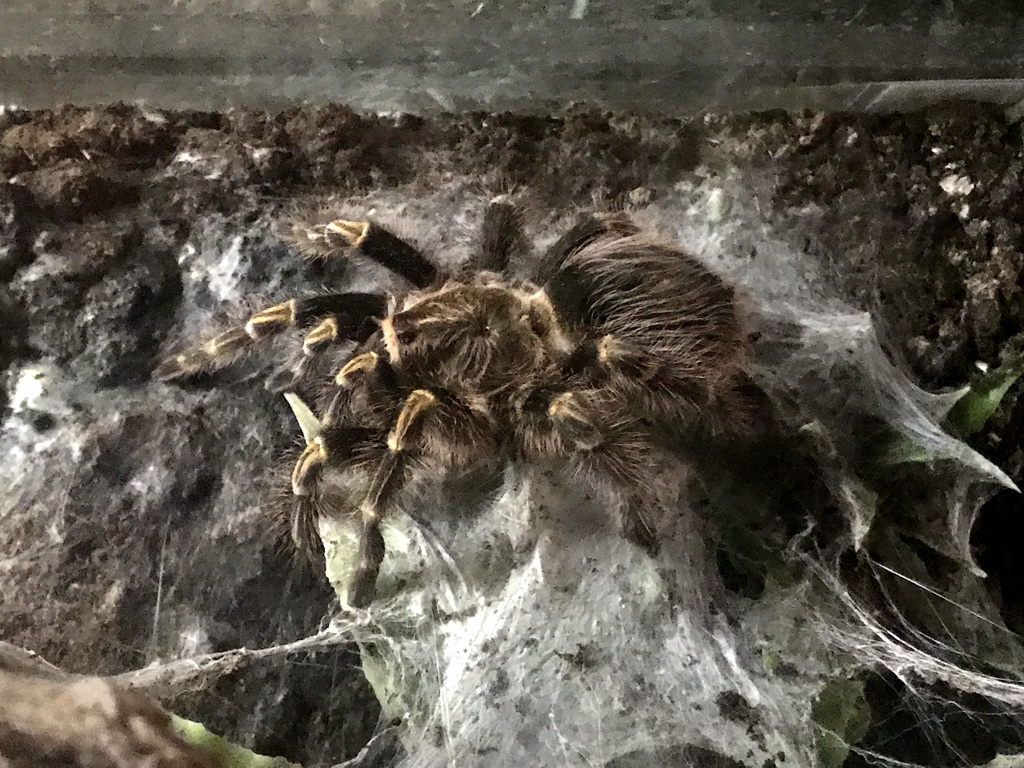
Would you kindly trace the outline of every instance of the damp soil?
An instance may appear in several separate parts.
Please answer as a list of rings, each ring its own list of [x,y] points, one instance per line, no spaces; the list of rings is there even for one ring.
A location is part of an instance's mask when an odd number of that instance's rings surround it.
[[[0,638],[31,649],[70,671],[112,673],[133,669],[171,652],[265,646],[313,633],[332,607],[327,589],[296,565],[261,528],[246,489],[224,487],[226,466],[251,467],[255,484],[289,442],[288,418],[274,398],[250,381],[235,379],[224,395],[203,381],[178,390],[151,383],[151,372],[173,339],[194,334],[195,307],[213,313],[216,296],[190,294],[186,273],[196,241],[223,252],[237,229],[243,258],[248,237],[300,201],[387,192],[411,199],[430,195],[440,180],[462,175],[480,198],[515,190],[537,210],[641,206],[709,163],[735,162],[770,180],[765,213],[792,244],[828,268],[835,290],[876,317],[892,352],[926,388],[960,387],[1018,342],[1024,325],[1024,139],[1020,125],[983,105],[959,104],[901,116],[763,114],[689,120],[609,114],[579,108],[554,117],[472,114],[427,118],[365,116],[340,106],[294,108],[276,114],[239,110],[228,114],[150,111],[127,106],[3,113],[0,124],[0,415],[17,421],[26,445],[67,447],[75,463],[37,461],[0,508]],[[170,703],[176,710],[256,749],[316,765],[354,755],[370,736],[378,711],[352,653],[320,653],[278,664],[254,665]],[[977,555],[1008,626],[1024,631],[1024,573],[1016,565],[1024,540],[1020,498],[1004,491],[987,504],[973,535]],[[1024,486],[1024,408],[1019,385],[1012,388],[987,430],[973,437],[974,445]],[[34,366],[62,393],[57,405],[24,395]],[[322,264],[298,264],[295,272],[312,283],[331,277]],[[210,221],[222,222],[225,241],[209,243]],[[272,427],[246,427],[255,412]]]

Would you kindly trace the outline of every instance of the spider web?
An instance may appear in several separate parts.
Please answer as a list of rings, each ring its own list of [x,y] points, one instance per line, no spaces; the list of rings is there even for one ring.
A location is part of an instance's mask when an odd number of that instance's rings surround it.
[[[679,186],[636,217],[677,239],[744,288],[759,335],[751,374],[773,401],[787,430],[805,436],[828,503],[805,510],[806,530],[783,541],[778,559],[796,578],[768,576],[763,593],[753,598],[722,588],[714,551],[729,523],[769,536],[778,510],[759,497],[749,469],[717,459],[680,464],[669,472],[674,491],[663,500],[662,549],[656,562],[621,539],[611,521],[610,501],[584,494],[557,478],[509,471],[492,499],[443,493],[389,523],[389,557],[381,578],[380,634],[363,639],[364,666],[388,717],[403,719],[404,768],[450,765],[653,766],[805,766],[817,764],[829,726],[814,710],[815,700],[831,681],[861,678],[866,670],[902,681],[917,728],[939,743],[948,741],[941,723],[929,722],[928,703],[937,700],[967,717],[974,714],[956,698],[968,692],[983,699],[985,710],[1016,720],[1024,699],[1019,677],[1024,658],[985,596],[969,545],[970,528],[981,503],[999,486],[1013,486],[1006,474],[939,426],[956,396],[930,394],[915,386],[888,357],[870,316],[828,294],[826,279],[762,222],[749,180],[736,176]],[[888,514],[866,476],[865,447],[903,436],[933,461],[912,465],[910,482],[930,487],[930,509],[946,510],[944,518],[924,521],[914,535],[958,563],[955,589],[936,590],[912,571],[913,560],[885,560],[885,547],[865,548],[867,537],[899,542],[883,518]],[[332,581],[343,594],[355,539],[344,524],[328,521],[322,525]],[[904,592],[885,591],[879,601],[846,583],[839,555],[850,551],[885,584],[899,583]],[[905,606],[922,597],[942,606],[944,622],[920,622]],[[878,765],[913,765],[864,746],[856,757]],[[966,765],[970,757],[950,742],[948,749]],[[835,530],[822,545],[817,529]],[[867,437],[862,424],[878,425]]]
[[[751,373],[776,406],[787,433],[799,436],[825,493],[817,496],[799,487],[788,510],[763,491],[788,479],[731,456],[709,455],[671,467],[662,506],[662,549],[656,562],[620,538],[611,501],[582,493],[558,478],[511,471],[492,486],[447,489],[390,521],[381,603],[365,616],[337,618],[332,629],[295,643],[188,659],[126,675],[123,682],[154,691],[216,678],[248,661],[356,642],[387,717],[401,720],[402,766],[482,765],[593,766],[805,766],[818,764],[820,738],[832,726],[815,713],[815,701],[835,680],[861,680],[868,671],[895,691],[893,711],[871,712],[873,722],[895,733],[914,733],[945,760],[928,762],[879,740],[854,745],[854,760],[883,765],[984,764],[954,732],[954,723],[1008,723],[1022,733],[1021,651],[988,598],[968,543],[974,516],[993,490],[1009,482],[1003,473],[939,426],[955,397],[924,393],[893,364],[871,315],[834,297],[823,274],[762,219],[751,179],[735,174],[667,189],[634,217],[677,240],[743,287],[759,337]],[[483,200],[476,189],[461,182],[414,203],[398,192],[379,195],[375,204],[421,233],[445,225],[446,252],[465,253]],[[914,487],[897,527],[891,503],[877,493],[866,449],[887,435],[903,437],[934,460],[887,468]],[[198,275],[221,300],[239,296],[236,273],[250,248],[200,248],[221,255],[216,268]],[[331,581],[344,588],[353,534],[342,523],[324,524]],[[756,594],[736,589],[720,575],[723,551],[746,556],[762,572],[763,590]],[[908,538],[954,563],[939,584]],[[12,404],[60,395],[64,386],[55,375],[36,395],[32,378]],[[251,471],[220,503],[234,509],[250,490]],[[572,217],[546,222],[540,241],[566,229]],[[10,441],[10,467],[23,460],[14,453],[37,438]],[[377,287],[383,277],[361,267],[356,279]],[[729,545],[737,530],[765,546]],[[41,484],[46,474],[9,470]],[[858,581],[867,571],[875,590],[865,592]],[[262,432],[236,450],[268,440]],[[208,560],[222,568],[222,554],[212,550]],[[848,571],[851,552],[860,570]]]

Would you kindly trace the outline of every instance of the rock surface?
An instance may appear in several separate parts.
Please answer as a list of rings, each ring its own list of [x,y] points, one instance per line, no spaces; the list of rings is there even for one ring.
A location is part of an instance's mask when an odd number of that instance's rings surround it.
[[[390,278],[362,264],[306,262],[291,256],[273,233],[275,225],[299,209],[320,207],[408,222],[440,258],[458,260],[486,199],[513,190],[528,206],[532,233],[544,242],[581,207],[671,208],[685,213],[688,193],[736,171],[758,181],[764,220],[829,277],[834,289],[879,318],[888,343],[924,384],[939,388],[969,380],[978,362],[993,366],[1024,324],[1021,130],[993,110],[954,108],[896,118],[768,115],[688,121],[575,111],[556,117],[475,114],[436,118],[360,116],[343,107],[295,108],[282,112],[172,113],[113,107],[10,113],[0,135],[0,370],[3,374],[0,493],[0,636],[74,672],[112,674],[167,659],[245,646],[259,648],[312,634],[332,608],[330,589],[283,550],[266,513],[297,434],[285,402],[262,387],[280,349],[182,385],[156,384],[149,375],[163,354],[253,306],[326,285],[378,286]],[[311,766],[335,763],[365,745],[380,712],[351,652],[323,650],[297,660],[260,662],[168,703],[178,711],[264,754],[279,754]],[[976,552],[1007,624],[1018,622],[1024,584],[1013,563],[1024,529],[1010,514],[1019,503],[1007,493],[995,496],[976,531]],[[976,444],[1021,484],[1024,467],[1016,386]],[[729,218],[728,200],[715,215]]]
[[[6,768],[135,768],[141,764],[156,768],[216,768],[211,756],[188,744],[173,731],[171,717],[141,695],[120,689],[102,679],[85,677],[66,681],[36,675],[16,674],[0,671],[0,684],[5,692],[0,708],[0,764]]]

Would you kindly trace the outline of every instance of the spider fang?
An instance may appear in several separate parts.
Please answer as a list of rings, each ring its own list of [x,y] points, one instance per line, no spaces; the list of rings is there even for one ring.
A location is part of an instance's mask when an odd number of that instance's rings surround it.
[[[306,403],[296,394],[288,391],[284,396],[292,410],[308,446],[322,433],[323,424]]]

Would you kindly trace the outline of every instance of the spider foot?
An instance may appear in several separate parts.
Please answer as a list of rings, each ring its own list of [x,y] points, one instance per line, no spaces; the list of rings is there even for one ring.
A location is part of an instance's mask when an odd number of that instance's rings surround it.
[[[213,338],[199,346],[188,349],[161,362],[155,370],[154,375],[157,379],[166,380],[187,376],[225,360],[232,359],[252,344],[252,339],[243,328],[234,328]]]
[[[345,387],[352,383],[352,380],[355,375],[372,371],[376,368],[379,362],[379,355],[375,352],[371,351],[355,356],[339,369],[335,376],[335,383],[341,387]]]
[[[353,608],[365,608],[372,603],[376,595],[376,584],[385,553],[385,544],[377,517],[371,513],[364,520],[360,538],[360,548],[358,564],[350,578],[347,597],[348,604]],[[368,515],[365,509],[363,515]]]
[[[645,506],[643,499],[634,496],[626,501],[622,515],[621,528],[624,538],[641,548],[652,557],[656,557],[660,549],[660,542],[652,525],[645,517],[643,513]]]
[[[562,392],[551,399],[547,409],[548,416],[555,422],[561,432],[575,444],[579,450],[592,450],[602,444],[605,440],[604,436],[592,417],[586,410],[583,400],[578,393],[571,392]]]
[[[262,310],[251,316],[244,326],[244,330],[253,340],[258,341],[278,334],[295,325],[296,321],[297,300],[291,299],[280,304]]]
[[[358,222],[343,220],[335,220],[326,225],[325,229],[329,241],[341,241],[337,244],[347,247],[358,247],[364,242],[371,229],[370,222]]]
[[[303,342],[303,353],[308,357],[314,356],[328,347],[337,340],[339,333],[337,318],[329,316],[325,318],[306,335]]]
[[[312,492],[312,488],[315,483],[323,464],[327,461],[328,455],[326,444],[321,435],[316,435],[310,441],[299,457],[294,466],[291,477],[292,489],[295,496],[309,496]]]

